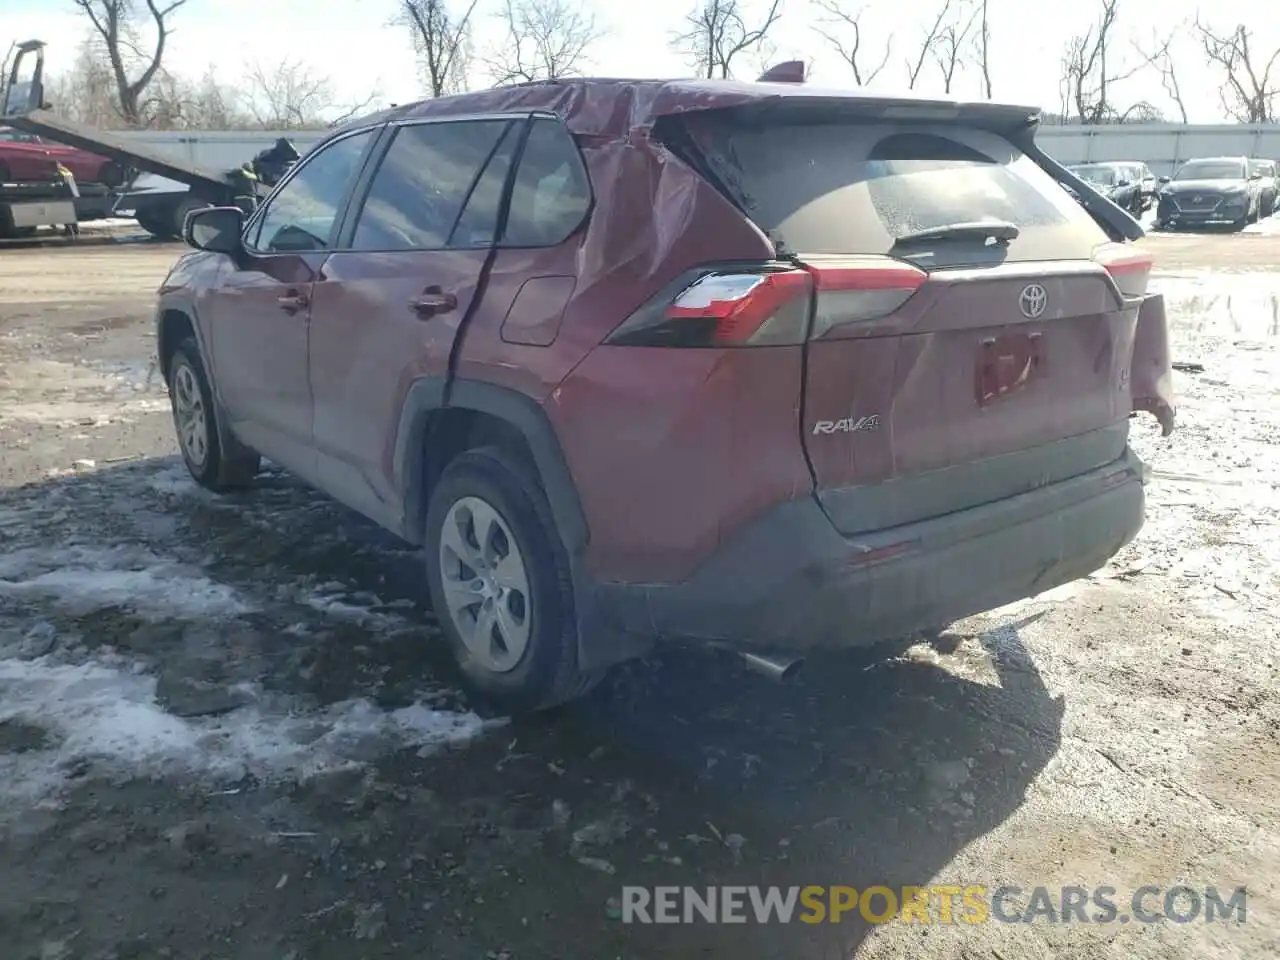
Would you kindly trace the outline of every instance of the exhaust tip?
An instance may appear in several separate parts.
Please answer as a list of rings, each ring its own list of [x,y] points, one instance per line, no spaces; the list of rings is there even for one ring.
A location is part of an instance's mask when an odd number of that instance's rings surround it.
[[[741,657],[746,666],[753,671],[763,674],[776,682],[787,682],[793,679],[803,666],[804,658],[781,658],[749,653],[741,653]]]

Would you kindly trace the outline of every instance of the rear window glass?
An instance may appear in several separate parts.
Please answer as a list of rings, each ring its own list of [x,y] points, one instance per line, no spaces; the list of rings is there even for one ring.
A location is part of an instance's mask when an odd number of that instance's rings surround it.
[[[907,254],[894,243],[903,235],[953,224],[992,220],[1014,223],[1021,233],[998,258],[1010,260],[1087,258],[1106,236],[1067,191],[1008,141],[994,133],[953,125],[862,123],[794,124],[749,127],[710,115],[688,118],[688,129],[712,171],[754,221],[788,252],[800,254]],[[978,241],[951,241],[926,245],[912,244],[909,259],[939,266],[991,261],[993,254]]]
[[[1104,185],[1114,185],[1117,181],[1117,175],[1116,170],[1110,167],[1099,165],[1083,165],[1070,168],[1079,176],[1085,180]]]
[[[1175,175],[1174,180],[1235,180],[1244,179],[1244,166],[1241,162],[1227,161],[1191,161],[1181,167]]]

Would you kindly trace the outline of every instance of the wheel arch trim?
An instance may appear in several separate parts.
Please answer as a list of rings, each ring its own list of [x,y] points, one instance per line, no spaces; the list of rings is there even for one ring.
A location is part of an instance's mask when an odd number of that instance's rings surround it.
[[[427,432],[432,415],[447,410],[458,409],[482,413],[500,419],[518,431],[528,445],[560,536],[573,564],[589,540],[589,531],[575,482],[545,408],[527,395],[498,385],[467,379],[429,376],[416,379],[410,386],[403,401],[392,454],[392,469],[404,497],[404,533],[420,540],[426,512],[425,456],[430,439]]]

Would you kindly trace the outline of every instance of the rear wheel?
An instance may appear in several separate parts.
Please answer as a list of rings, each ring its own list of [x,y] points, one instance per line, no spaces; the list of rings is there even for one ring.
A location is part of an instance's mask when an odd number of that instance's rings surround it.
[[[120,187],[124,182],[126,177],[124,169],[117,163],[113,161],[108,161],[99,168],[97,181],[110,188]]]
[[[171,225],[173,215],[171,210],[165,207],[157,208],[153,207],[135,212],[135,219],[141,227],[154,237],[164,240],[176,239],[177,235],[173,233]]]
[[[186,216],[192,211],[206,208],[213,205],[206,201],[195,197],[187,196],[177,203],[172,215],[172,236],[179,239],[183,237]]]
[[[527,712],[547,709],[584,695],[598,683],[602,673],[585,674],[577,668],[577,633],[572,582],[567,558],[547,502],[533,471],[515,456],[496,446],[467,451],[450,462],[431,496],[426,521],[427,574],[432,604],[459,667],[473,689],[505,712]]]
[[[221,430],[211,389],[194,339],[186,338],[177,346],[169,366],[169,389],[175,429],[183,459],[193,478],[202,486],[218,492],[247,486],[260,469],[260,456],[235,441],[228,431]]]

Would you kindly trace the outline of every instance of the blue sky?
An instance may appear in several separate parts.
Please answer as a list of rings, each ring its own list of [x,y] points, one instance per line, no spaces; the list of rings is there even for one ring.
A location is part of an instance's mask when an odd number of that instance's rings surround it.
[[[271,63],[283,47],[318,74],[328,75],[344,100],[361,100],[374,88],[390,103],[417,99],[421,86],[406,30],[393,24],[397,0],[191,0],[174,18],[167,66],[175,72],[199,76],[211,65],[230,82],[247,62]],[[1087,1],[1043,3],[1032,0],[990,0],[992,27],[992,67],[995,98],[1029,102],[1053,110],[1060,104],[1060,62],[1065,38],[1084,29],[1096,15],[1098,3]],[[691,67],[669,41],[696,0],[647,0],[641,5],[585,0],[606,36],[591,49],[592,73],[651,77],[689,75]],[[1121,21],[1113,57],[1134,63],[1134,46],[1193,18],[1201,7],[1206,20],[1226,32],[1241,21],[1257,31],[1256,44],[1268,53],[1280,45],[1280,20],[1275,5],[1264,0],[1121,0]],[[942,0],[845,0],[846,9],[864,8],[864,45],[881,53],[892,34],[891,58],[875,86],[906,88],[905,58],[914,51]],[[85,27],[69,0],[0,0],[0,42],[37,37],[51,43],[46,59],[52,71],[64,68],[72,59]],[[853,81],[848,69],[815,32],[823,13],[808,0],[783,0],[784,17],[772,35],[777,59],[800,58],[814,61],[814,81],[846,87]],[[1224,79],[1206,66],[1194,30],[1181,28],[1176,46],[1182,86],[1192,121],[1213,122],[1223,118],[1217,95]],[[1155,73],[1134,77],[1115,88],[1113,103],[1151,99],[1171,116],[1175,113]],[[496,41],[495,0],[481,0],[476,41],[481,48]],[[957,96],[978,95],[980,80],[975,69],[963,70],[953,90]],[[938,68],[927,65],[917,90],[940,93],[942,89]],[[748,57],[739,73],[751,76],[756,62]],[[758,9],[766,0],[743,0],[747,9]],[[478,69],[477,86],[486,80]]]

